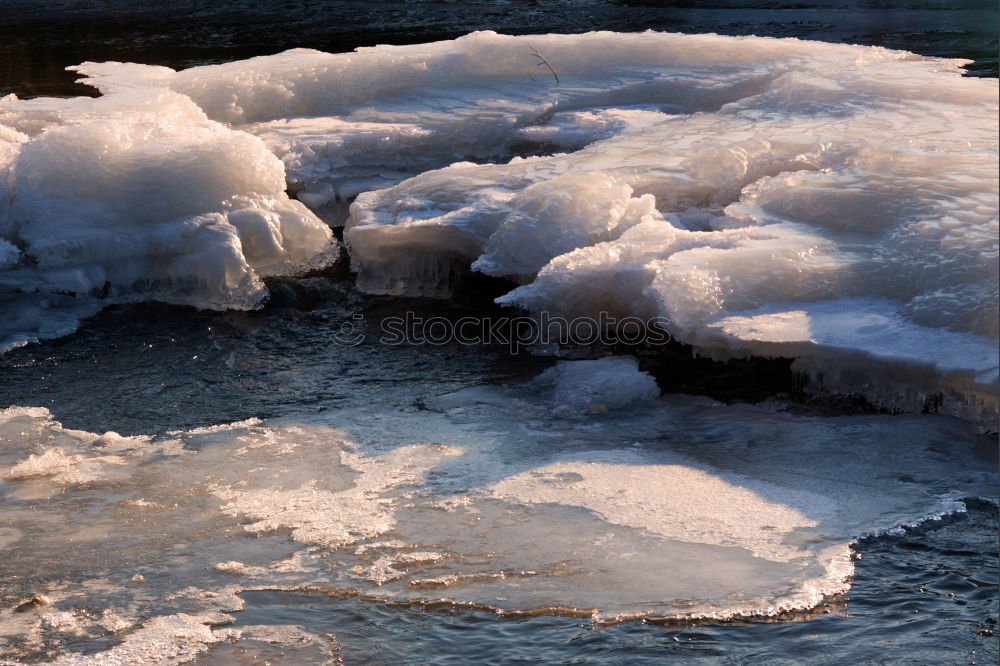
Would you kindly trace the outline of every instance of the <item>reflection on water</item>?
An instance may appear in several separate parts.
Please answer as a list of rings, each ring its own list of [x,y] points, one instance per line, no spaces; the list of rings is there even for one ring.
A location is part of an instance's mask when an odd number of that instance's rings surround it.
[[[970,72],[980,76],[997,76],[997,5],[989,0],[847,0],[838,4],[817,0],[794,2],[771,0],[712,0],[705,2],[642,0],[511,0],[504,2],[437,0],[388,0],[361,3],[348,0],[236,0],[219,4],[182,0],[140,4],[123,0],[88,1],[7,0],[0,15],[0,94],[14,92],[20,96],[94,94],[90,88],[72,84],[76,77],[63,68],[85,61],[129,61],[180,68],[241,59],[304,46],[334,53],[382,43],[405,44],[453,38],[474,30],[489,29],[511,34],[566,33],[596,30],[637,31],[648,29],[671,32],[794,37],[833,42],[881,45],[928,55],[974,59]]]

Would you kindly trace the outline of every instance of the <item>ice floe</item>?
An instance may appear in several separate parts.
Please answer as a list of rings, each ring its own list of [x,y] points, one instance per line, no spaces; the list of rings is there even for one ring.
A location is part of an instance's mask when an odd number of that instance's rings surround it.
[[[963,62],[871,47],[783,39],[654,33],[511,36],[481,31],[452,41],[330,54],[306,49],[182,71],[127,63],[85,63],[75,68],[103,98],[0,101],[0,300],[10,316],[0,332],[5,347],[72,330],[73,322],[111,301],[149,299],[207,307],[254,307],[266,296],[260,277],[304,271],[328,263],[335,248],[326,224],[343,225],[358,288],[375,294],[448,296],[456,278],[471,269],[520,283],[499,302],[537,312],[593,316],[600,312],[665,318],[674,337],[711,356],[787,355],[828,386],[855,384],[872,399],[911,393],[898,407],[921,410],[930,399],[949,412],[979,419],[995,410],[998,320],[996,80],[961,77]],[[897,369],[893,381],[882,381],[883,366]],[[878,368],[858,378],[865,359]],[[541,55],[554,72],[537,67]]]
[[[577,362],[580,387],[604,376],[606,404],[615,390],[645,400],[609,410],[553,414],[552,376],[503,388],[480,386],[444,396],[423,410],[364,405],[312,417],[245,421],[220,427],[175,431],[156,437],[120,437],[65,429],[43,408],[0,410],[0,491],[6,525],[0,535],[0,597],[19,601],[43,593],[50,604],[24,612],[0,607],[0,652],[17,655],[52,650],[69,663],[78,658],[65,650],[101,650],[106,659],[194,655],[217,642],[242,640],[220,628],[242,607],[241,593],[251,590],[297,590],[359,595],[368,600],[448,603],[491,609],[503,614],[560,613],[613,622],[645,617],[716,618],[807,610],[848,589],[853,568],[850,545],[857,538],[886,534],[964,511],[964,497],[995,498],[997,474],[985,442],[968,423],[932,416],[797,417],[747,405],[725,406],[703,398],[677,396],[653,401],[632,362],[624,358],[612,363]]]

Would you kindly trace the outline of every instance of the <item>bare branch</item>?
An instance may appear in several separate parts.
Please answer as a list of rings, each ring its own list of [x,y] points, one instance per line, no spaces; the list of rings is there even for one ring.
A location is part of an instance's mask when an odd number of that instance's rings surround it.
[[[536,64],[539,66],[545,66],[553,76],[557,85],[561,84],[557,73],[550,64],[540,53],[535,47],[529,46],[531,55],[540,61]]]

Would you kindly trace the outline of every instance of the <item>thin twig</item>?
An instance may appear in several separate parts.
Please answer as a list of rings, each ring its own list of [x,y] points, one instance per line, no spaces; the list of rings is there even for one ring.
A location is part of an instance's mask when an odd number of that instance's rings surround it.
[[[545,66],[551,73],[556,81],[556,85],[560,85],[560,81],[557,73],[550,64],[539,52],[535,47],[529,46],[531,54],[540,61],[536,64],[539,66]]]

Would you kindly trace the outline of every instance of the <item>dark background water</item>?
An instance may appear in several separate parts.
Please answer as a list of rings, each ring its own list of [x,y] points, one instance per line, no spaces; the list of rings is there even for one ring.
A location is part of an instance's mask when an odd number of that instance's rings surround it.
[[[130,0],[0,0],[0,95],[12,92],[20,96],[94,94],[90,88],[73,84],[76,76],[63,68],[88,60],[130,61],[181,68],[274,53],[293,47],[310,47],[334,53],[382,43],[403,44],[448,39],[476,30],[489,29],[511,34],[568,33],[596,30],[637,31],[649,29],[672,32],[793,37],[833,42],[881,45],[929,55],[971,59],[970,75],[998,76],[998,8],[996,0],[468,0],[379,0],[364,2],[345,0],[231,0],[222,3],[193,0],[138,1]]]

